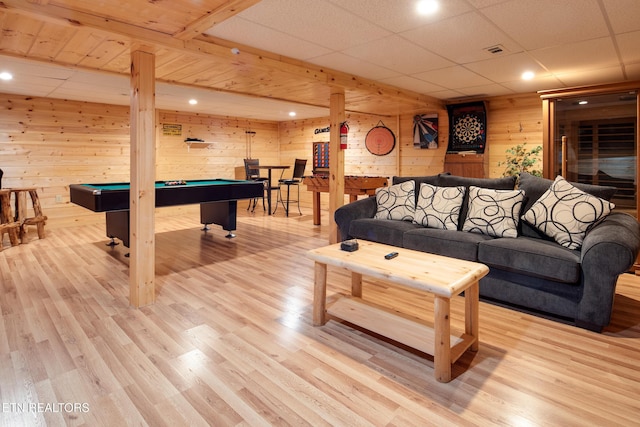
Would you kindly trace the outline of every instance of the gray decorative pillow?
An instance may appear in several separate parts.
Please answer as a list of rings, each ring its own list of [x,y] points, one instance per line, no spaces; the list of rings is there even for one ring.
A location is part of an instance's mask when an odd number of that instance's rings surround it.
[[[521,190],[498,190],[482,188],[471,186],[469,189],[469,206],[467,215],[462,230],[472,232],[498,237],[517,237],[517,228],[524,199],[524,192]]]
[[[616,205],[603,199],[591,195],[577,188],[560,176],[558,176],[550,187],[532,206],[522,217],[523,220],[532,225],[561,245],[570,249],[576,249],[580,248],[588,230],[594,225],[608,215]]]
[[[414,219],[415,209],[415,182],[411,180],[387,187],[383,187],[376,189],[376,196],[377,210],[375,216],[376,219],[404,220],[411,221]]]
[[[439,187],[429,184],[421,183],[415,214],[414,222],[427,227],[448,230],[457,230],[458,222],[465,191],[465,186],[451,187]]]

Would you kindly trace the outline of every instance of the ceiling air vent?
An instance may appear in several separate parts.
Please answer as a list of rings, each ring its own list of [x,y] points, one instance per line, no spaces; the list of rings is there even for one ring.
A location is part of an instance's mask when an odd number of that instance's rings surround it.
[[[495,45],[484,49],[488,52],[492,54],[499,54],[504,52],[505,50],[505,48],[501,45]]]

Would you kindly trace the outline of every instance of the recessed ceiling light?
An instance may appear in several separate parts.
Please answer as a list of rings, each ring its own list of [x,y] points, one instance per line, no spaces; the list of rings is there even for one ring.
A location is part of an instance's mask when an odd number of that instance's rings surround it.
[[[198,101],[195,99],[191,99],[187,102],[189,102],[189,104],[194,105],[198,104]]]
[[[584,105],[588,104],[588,101],[584,100],[582,100],[577,103],[580,105]]]
[[[289,115],[290,117],[294,117],[296,116],[296,112],[292,111],[290,113],[289,111]]]
[[[531,80],[535,77],[535,73],[532,71],[526,71],[522,73],[521,78],[524,80]]]
[[[439,8],[439,3],[435,0],[421,0],[417,2],[416,8],[417,12],[422,15],[429,15],[435,13]]]
[[[7,81],[12,79],[13,77],[13,75],[11,73],[7,72],[0,72],[0,80],[4,80]]]

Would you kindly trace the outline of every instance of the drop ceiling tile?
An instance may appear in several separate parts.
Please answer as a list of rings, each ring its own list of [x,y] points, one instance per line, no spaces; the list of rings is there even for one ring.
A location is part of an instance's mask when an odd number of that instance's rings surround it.
[[[522,51],[522,48],[505,34],[490,23],[478,13],[473,12],[437,22],[431,25],[422,27],[402,33],[401,35],[411,41],[456,63],[464,64],[490,58],[494,55],[485,50],[498,44],[503,46],[507,55]]]
[[[343,51],[344,54],[364,60],[404,74],[413,74],[433,69],[446,67],[454,64],[449,61],[416,45],[397,35],[394,35],[380,39]]]
[[[467,12],[472,10],[464,0],[448,0],[440,3],[440,7],[437,13],[431,16],[424,16],[416,13],[416,0],[351,0],[347,1],[343,0],[329,0],[330,2],[351,12],[379,26],[395,33],[405,31],[425,25],[429,25],[434,22]]]
[[[414,74],[413,77],[423,80],[451,89],[458,89],[473,86],[491,84],[491,81],[461,66],[457,66],[453,67],[449,67],[422,73]]]
[[[82,83],[76,82],[74,83],[66,83],[55,89],[49,96],[56,98],[63,99],[83,100],[85,101],[100,100],[99,102],[118,105],[130,105],[130,96],[128,91],[115,91],[110,88],[102,88],[98,89],[97,86],[89,83]],[[91,97],[87,98],[87,93],[91,93]]]
[[[616,38],[622,59],[625,64],[630,64],[640,62],[640,31],[627,33],[618,35],[617,34]]]
[[[523,52],[516,54],[497,57],[492,59],[466,64],[465,67],[490,80],[497,83],[507,82],[519,80],[523,72],[529,70],[539,74],[544,71],[533,58]]]
[[[341,71],[343,72],[370,79],[375,80],[398,76],[399,73],[383,66],[371,63],[354,57],[348,56],[342,53],[334,53],[310,59],[309,62],[315,64]]]
[[[498,4],[509,0],[468,0],[470,4],[479,9]]]
[[[491,84],[489,85],[483,85],[456,89],[457,92],[461,93],[466,96],[476,98],[480,98],[494,96],[501,96],[515,93],[514,91],[502,85],[496,84]]]
[[[552,46],[565,42],[569,43],[587,39],[599,38],[609,35],[608,29],[598,4],[598,0],[537,0],[533,1],[509,1],[482,9],[482,13],[527,50],[539,49],[548,46]]]
[[[440,91],[434,91],[425,94],[439,99],[447,101],[451,101],[458,100],[462,98],[469,98],[468,96],[456,91],[450,90],[444,90]]]
[[[76,69],[54,65],[50,65],[40,62],[36,62],[14,57],[4,57],[0,56],[0,60],[2,60],[2,70],[12,72],[15,78],[21,75],[28,76],[45,76],[51,79],[64,80],[70,78],[74,73]]]
[[[224,21],[205,32],[206,34],[241,44],[297,59],[306,60],[313,57],[330,53],[331,50],[314,43],[295,37],[284,32],[255,23],[238,17],[235,17]]]
[[[413,91],[419,93],[426,94],[432,91],[440,91],[446,88],[444,88],[435,84],[421,80],[408,76],[399,76],[394,78],[382,79],[381,81],[386,84]]]
[[[30,76],[27,78],[16,77],[9,81],[0,81],[0,92],[4,93],[17,94],[28,96],[37,96],[46,97],[60,85],[61,81],[44,77],[34,76]]]
[[[618,82],[622,81],[624,79],[621,67],[618,66],[599,69],[593,69],[586,71],[576,71],[554,74],[563,84],[569,87],[576,86],[599,84]]]
[[[390,32],[351,13],[342,8],[323,0],[264,0],[237,15],[240,17],[273,29],[279,30],[297,38],[318,44],[332,50],[341,50],[390,35]]]
[[[69,80],[74,82],[91,83],[101,87],[108,87],[119,88],[128,92],[130,85],[130,78],[125,75],[121,75],[96,72],[90,72],[82,70],[77,70]]]
[[[526,81],[521,79],[517,79],[512,81],[502,83],[502,85],[510,89],[515,93],[534,93],[540,90],[556,89],[562,87],[563,87],[562,82],[552,75],[546,74],[537,76],[532,80]]]
[[[594,39],[582,42],[574,43],[531,51],[530,54],[552,73],[565,73],[574,70],[589,68],[603,68],[614,65],[618,65],[619,62],[612,39],[608,37]]]
[[[618,34],[640,30],[640,5],[638,0],[603,0],[606,12],[613,28],[614,33]]]

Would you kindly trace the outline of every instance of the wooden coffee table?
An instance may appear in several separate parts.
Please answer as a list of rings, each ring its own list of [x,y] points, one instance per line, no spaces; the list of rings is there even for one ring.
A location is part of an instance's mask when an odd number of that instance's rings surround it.
[[[478,351],[479,291],[478,281],[489,272],[489,268],[482,264],[360,240],[358,250],[353,252],[341,251],[340,243],[308,251],[307,256],[315,261],[313,320],[315,326],[324,325],[328,319],[327,314],[344,320],[434,356],[434,375],[439,382],[451,381],[451,365],[468,349]],[[373,304],[362,299],[362,279],[364,275],[434,294],[434,319],[433,326],[418,322],[399,314],[394,310]],[[329,306],[326,305],[326,282],[328,265],[344,268],[352,272],[352,296],[343,296]],[[464,291],[465,301],[465,332],[458,335],[451,335],[450,318],[450,299]],[[399,252],[396,258],[386,260],[384,256],[391,252]]]

